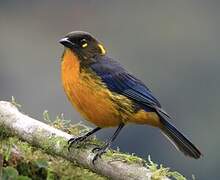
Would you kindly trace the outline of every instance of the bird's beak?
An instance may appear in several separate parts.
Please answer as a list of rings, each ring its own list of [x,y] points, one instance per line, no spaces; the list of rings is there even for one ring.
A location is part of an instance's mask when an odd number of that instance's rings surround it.
[[[60,43],[66,47],[69,48],[74,48],[76,46],[75,43],[72,42],[68,39],[70,38],[65,37],[61,39],[60,38],[59,43]]]

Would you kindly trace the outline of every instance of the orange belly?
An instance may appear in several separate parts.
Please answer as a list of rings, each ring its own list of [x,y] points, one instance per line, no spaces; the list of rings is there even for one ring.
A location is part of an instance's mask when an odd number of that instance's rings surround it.
[[[82,69],[80,69],[80,65],[76,55],[74,55],[70,49],[66,49],[62,60],[61,71],[62,81],[65,92],[69,100],[84,117],[87,120],[99,127],[103,127],[118,126],[122,122],[126,123],[129,122],[141,124],[151,124],[149,125],[157,126],[159,119],[155,112],[146,112],[143,110],[136,112],[134,110],[132,101],[125,97],[121,95],[117,95],[109,91],[101,81],[98,77],[91,73],[87,73]]]

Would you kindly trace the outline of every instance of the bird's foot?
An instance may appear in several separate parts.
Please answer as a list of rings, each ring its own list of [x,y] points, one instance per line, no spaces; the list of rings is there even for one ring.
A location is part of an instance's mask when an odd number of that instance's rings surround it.
[[[108,144],[107,142],[104,146],[100,147],[95,147],[92,151],[93,153],[97,152],[96,153],[92,161],[92,162],[94,166],[96,160],[99,158],[101,158],[101,156],[105,153],[106,153],[110,146],[109,142]]]
[[[86,133],[85,135],[74,138],[71,138],[68,142],[69,145],[68,150],[70,150],[71,146],[74,144],[78,144],[79,142],[83,142],[85,140],[90,136],[101,129],[100,127],[96,127],[96,128]]]
[[[68,149],[70,152],[70,148],[71,148],[73,144],[77,144],[84,141],[85,139],[86,141],[87,136],[80,136],[78,137],[69,139],[68,141],[69,147],[68,145]]]

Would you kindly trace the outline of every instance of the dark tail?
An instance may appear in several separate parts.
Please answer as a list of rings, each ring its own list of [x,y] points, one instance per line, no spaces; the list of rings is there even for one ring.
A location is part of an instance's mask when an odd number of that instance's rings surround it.
[[[189,156],[196,159],[200,158],[201,154],[202,155],[200,151],[181,133],[180,132],[178,129],[169,122],[168,121],[170,118],[168,114],[162,110],[161,109],[157,109],[158,115],[160,116],[161,124],[162,124],[161,129],[164,135],[174,144],[176,148],[182,152],[187,156]]]

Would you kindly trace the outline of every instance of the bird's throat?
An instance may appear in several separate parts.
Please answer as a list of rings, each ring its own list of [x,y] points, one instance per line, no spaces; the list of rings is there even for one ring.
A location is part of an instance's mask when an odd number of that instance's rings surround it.
[[[67,47],[64,51],[62,58],[61,67],[62,79],[69,78],[67,79],[71,78],[75,78],[71,80],[77,80],[79,75],[80,69],[80,62],[76,54],[72,52],[73,51],[68,48]]]

